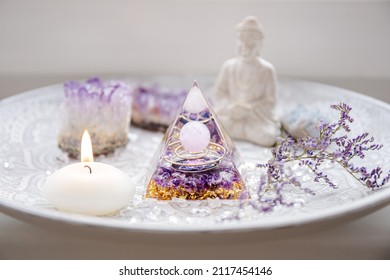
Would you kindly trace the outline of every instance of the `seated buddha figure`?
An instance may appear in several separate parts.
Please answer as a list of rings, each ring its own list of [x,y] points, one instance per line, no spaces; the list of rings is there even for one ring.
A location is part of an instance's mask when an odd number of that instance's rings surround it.
[[[214,93],[216,104],[215,110],[220,120],[230,136],[236,139],[246,140],[262,146],[271,146],[275,144],[276,137],[280,135],[280,124],[274,111],[277,103],[276,84],[276,75],[273,65],[260,57],[259,54],[264,36],[261,24],[260,24],[256,17],[248,16],[237,26],[238,36],[238,57],[226,61],[223,65],[216,83]]]

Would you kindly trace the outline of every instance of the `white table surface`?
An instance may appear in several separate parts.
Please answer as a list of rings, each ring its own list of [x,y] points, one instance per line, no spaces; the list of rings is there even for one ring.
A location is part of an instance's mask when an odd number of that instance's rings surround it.
[[[124,235],[71,228],[50,228],[28,224],[0,213],[0,259],[7,259],[390,259],[390,205],[376,212],[354,221],[331,225],[322,225],[299,229],[286,229],[270,233],[258,232],[214,234],[159,234],[129,233]]]
[[[390,205],[363,217],[357,217],[352,221],[341,221],[298,228],[291,228],[268,232],[255,232],[204,234],[161,234],[133,233],[121,234],[106,232],[98,232],[91,230],[72,227],[56,227],[40,224],[31,224],[0,213],[0,259],[390,259]],[[0,77],[0,98],[16,93],[22,89],[27,89],[57,81],[58,78],[37,79],[32,78],[23,84],[17,83],[8,77]],[[342,85],[359,92],[359,86],[363,89],[375,88],[375,92],[369,92],[375,97],[390,103],[390,97],[388,93],[389,82],[384,80],[380,83],[370,82],[333,81],[335,85]]]

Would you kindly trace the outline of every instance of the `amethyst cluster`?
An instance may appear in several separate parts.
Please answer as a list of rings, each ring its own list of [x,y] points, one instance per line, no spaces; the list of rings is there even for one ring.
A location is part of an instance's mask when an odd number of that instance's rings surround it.
[[[173,120],[176,115],[178,110],[183,102],[187,92],[183,89],[166,89],[156,84],[152,85],[140,85],[135,87],[133,93],[133,106],[132,123],[139,126],[154,129],[159,129],[164,131]]]
[[[85,82],[73,81],[69,81],[64,84],[65,97],[61,105],[62,123],[58,137],[58,146],[73,156],[78,156],[79,152],[81,136],[84,130],[87,129],[91,135],[95,155],[111,152],[117,147],[125,145],[128,141],[127,134],[131,117],[132,95],[130,86],[120,81],[112,81],[104,82],[98,78],[91,78]]]

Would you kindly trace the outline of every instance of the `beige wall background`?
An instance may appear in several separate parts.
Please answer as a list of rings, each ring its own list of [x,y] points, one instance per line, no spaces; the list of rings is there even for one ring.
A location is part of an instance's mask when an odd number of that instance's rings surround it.
[[[159,1],[155,0],[137,1],[128,0],[100,1],[85,0],[79,1],[51,0],[22,1],[0,0],[0,87],[1,97],[33,87],[74,78],[86,77],[91,75],[118,76],[169,74],[184,74],[189,75],[216,74],[224,60],[235,55],[235,35],[234,26],[247,15],[256,15],[264,25],[266,35],[263,56],[274,64],[279,75],[322,81],[352,88],[387,99],[386,91],[390,84],[390,1],[303,1],[207,0]]]

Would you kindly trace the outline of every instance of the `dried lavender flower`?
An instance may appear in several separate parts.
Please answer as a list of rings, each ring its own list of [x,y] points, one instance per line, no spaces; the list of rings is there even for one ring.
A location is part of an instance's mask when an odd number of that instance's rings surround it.
[[[328,175],[322,171],[324,163],[329,162],[340,165],[352,176],[362,184],[373,190],[384,186],[390,179],[390,169],[386,172],[380,167],[376,167],[371,170],[363,166],[357,166],[352,162],[356,158],[365,158],[367,152],[381,149],[383,145],[373,143],[375,139],[365,132],[355,137],[348,135],[351,131],[350,125],[354,120],[350,115],[351,107],[344,103],[330,106],[331,108],[339,112],[339,119],[335,122],[327,122],[321,121],[317,126],[319,133],[319,137],[307,136],[299,139],[295,139],[290,136],[283,138],[278,138],[275,148],[272,149],[272,157],[267,163],[257,165],[261,168],[266,168],[266,174],[261,177],[257,193],[260,204],[251,204],[262,211],[271,211],[275,205],[284,205],[291,206],[293,203],[287,201],[285,197],[285,191],[287,187],[298,187],[307,193],[314,194],[312,190],[303,187],[291,170],[289,163],[296,162],[300,166],[308,168],[314,175],[314,182],[323,182],[335,189],[336,185]]]

